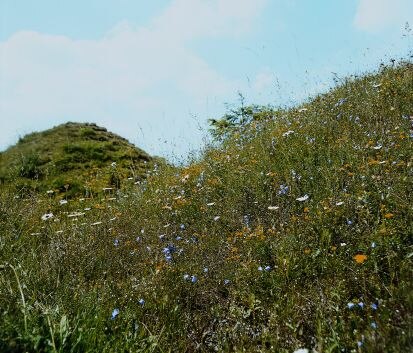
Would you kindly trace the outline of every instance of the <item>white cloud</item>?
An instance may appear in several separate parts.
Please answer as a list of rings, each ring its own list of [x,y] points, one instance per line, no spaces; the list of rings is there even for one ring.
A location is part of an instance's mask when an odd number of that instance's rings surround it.
[[[267,0],[176,0],[173,5],[169,8],[152,23],[157,32],[162,34],[167,33],[170,39],[179,41],[197,38],[204,37],[240,34],[246,30],[248,30],[256,16],[260,13]]]
[[[413,0],[359,0],[359,1],[354,20],[354,24],[358,29],[368,31],[377,31],[386,28],[386,27],[395,25],[400,28],[407,22],[413,23]]]
[[[274,85],[276,81],[276,77],[273,71],[268,68],[265,68],[260,72],[256,75],[252,85],[252,89],[259,94],[261,94],[266,90],[270,89],[270,87]]]
[[[187,128],[187,122],[182,113],[195,108],[208,97],[223,97],[236,91],[239,84],[226,78],[190,49],[190,42],[204,38],[219,36],[234,37],[249,31],[265,4],[266,0],[176,0],[145,27],[136,27],[124,21],[108,32],[106,36],[98,40],[74,40],[68,37],[43,34],[29,31],[18,32],[0,44],[0,118],[3,126],[0,132],[0,148],[4,148],[6,144],[13,143],[17,132],[27,132],[26,129],[39,129],[71,119],[103,123],[120,133],[126,132],[128,138],[133,139],[131,128],[138,123],[142,127],[152,124],[156,131],[149,135],[147,143],[152,143],[158,130],[165,129],[163,137],[171,139]]]

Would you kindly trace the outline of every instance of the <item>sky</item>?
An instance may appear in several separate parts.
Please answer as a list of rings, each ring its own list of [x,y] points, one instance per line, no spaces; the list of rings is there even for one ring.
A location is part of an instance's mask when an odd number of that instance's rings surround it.
[[[186,159],[190,152],[199,150],[205,142],[208,130],[207,119],[221,117],[227,110],[240,104],[240,93],[247,103],[277,106],[297,104],[331,87],[334,78],[363,73],[376,69],[381,62],[405,57],[413,51],[413,32],[406,29],[406,21],[413,29],[413,0],[216,0],[76,0],[66,1],[44,0],[0,0],[0,151],[5,149],[27,133],[44,130],[68,121],[94,122],[128,139],[151,154],[178,160]]]

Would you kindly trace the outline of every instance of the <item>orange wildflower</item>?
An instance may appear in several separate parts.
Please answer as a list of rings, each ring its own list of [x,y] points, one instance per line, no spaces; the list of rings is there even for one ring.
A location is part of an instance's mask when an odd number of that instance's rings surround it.
[[[355,259],[356,263],[360,264],[364,263],[367,259],[367,255],[362,254],[358,254],[354,256],[354,261]]]

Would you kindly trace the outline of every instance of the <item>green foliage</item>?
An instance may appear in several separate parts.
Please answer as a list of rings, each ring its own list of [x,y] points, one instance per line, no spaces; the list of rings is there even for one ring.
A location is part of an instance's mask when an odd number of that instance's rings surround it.
[[[0,159],[0,185],[13,186],[24,193],[35,190],[42,192],[55,188],[56,194],[65,192],[65,197],[80,195],[87,189],[94,194],[99,193],[103,187],[107,186],[106,170],[112,163],[116,163],[116,173],[121,177],[132,177],[137,180],[143,178],[147,169],[151,167],[156,160],[131,144],[126,140],[94,124],[67,123],[49,130],[37,133],[33,133],[20,138],[18,143],[1,154]],[[71,185],[69,191],[62,186],[67,184]],[[120,185],[119,181],[113,185]],[[65,180],[64,184],[58,181]]]
[[[34,153],[30,153],[32,154],[25,155],[21,155],[19,163],[17,167],[19,171],[19,176],[26,178],[33,179],[38,179],[41,177],[42,173],[40,168],[43,163],[42,162],[39,155]]]
[[[252,124],[261,124],[274,119],[276,112],[269,107],[262,107],[254,105],[245,107],[243,105],[239,108],[230,110],[220,119],[209,119],[209,121],[211,128],[210,132],[214,138],[220,141],[227,139],[235,134],[239,134],[248,133],[248,127]]]
[[[3,187],[0,198],[0,352],[290,352],[303,347],[316,352],[410,352],[413,347],[413,236],[412,183],[413,65],[405,63],[394,68],[383,67],[376,73],[346,80],[338,87],[300,106],[287,110],[243,108],[225,119],[231,127],[218,136],[220,144],[205,147],[202,158],[178,169],[164,163],[150,166],[140,180],[124,175],[118,164],[88,170],[106,185],[104,193],[61,201],[44,193],[21,196]],[[68,180],[55,176],[54,187],[68,189]],[[69,142],[83,148],[98,141],[94,139],[81,144]],[[65,153],[78,153],[71,146]]]

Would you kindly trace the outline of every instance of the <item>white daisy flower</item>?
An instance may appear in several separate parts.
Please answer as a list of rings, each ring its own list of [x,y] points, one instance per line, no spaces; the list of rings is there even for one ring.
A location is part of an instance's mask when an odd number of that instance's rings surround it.
[[[301,202],[305,201],[309,199],[309,197],[306,193],[305,195],[296,199],[297,201]]]
[[[53,213],[47,213],[43,215],[42,214],[41,218],[44,222],[45,221],[54,217]]]

